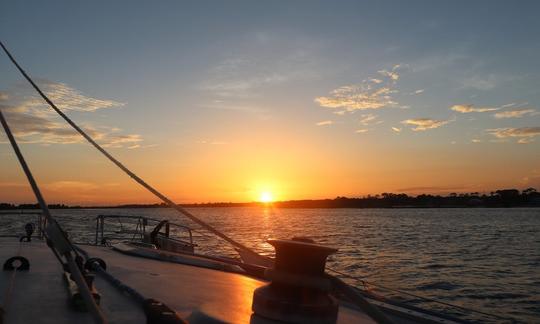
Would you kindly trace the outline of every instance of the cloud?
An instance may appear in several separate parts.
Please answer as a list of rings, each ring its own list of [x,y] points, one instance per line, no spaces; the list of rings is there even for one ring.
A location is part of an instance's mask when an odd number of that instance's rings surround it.
[[[534,141],[534,139],[529,137],[524,137],[526,138],[520,138],[517,142],[517,143],[522,144],[526,144]]]
[[[65,111],[71,110],[78,111],[94,111],[99,109],[103,109],[121,107],[125,105],[125,103],[109,100],[99,99],[86,96],[76,89],[70,87],[64,83],[60,83],[48,81],[45,84],[44,90],[47,95],[57,106],[59,108]]]
[[[400,188],[395,190],[398,192],[424,192],[422,193],[431,192],[442,192],[458,190],[470,189],[472,186],[424,186],[414,187]]]
[[[400,76],[396,71],[400,66],[401,65],[395,65],[392,69],[391,71],[386,70],[382,70],[378,71],[378,73],[394,81],[396,81],[398,80]]]
[[[334,122],[330,120],[324,120],[326,121],[321,121],[316,123],[315,125],[318,126],[325,126],[332,125]]]
[[[540,127],[522,127],[520,128],[507,128],[487,129],[486,132],[500,139],[509,138],[518,138],[518,143],[525,144],[533,141],[535,136],[540,136]]]
[[[395,65],[390,71],[386,70],[377,71],[382,78],[369,78],[358,84],[355,84],[342,86],[330,92],[330,96],[323,96],[315,98],[314,101],[323,107],[344,109],[346,111],[352,112],[358,110],[378,109],[398,105],[392,98],[392,94],[396,92],[395,85],[399,78],[399,73],[400,65]]]
[[[509,118],[520,118],[526,115],[533,115],[537,114],[536,110],[532,109],[525,109],[523,110],[518,110],[499,112],[494,114],[493,116],[498,119]]]
[[[146,145],[134,144],[135,145],[128,146],[127,149],[135,149],[150,148],[158,146],[157,144],[150,144]]]
[[[315,100],[320,106],[330,108],[343,108],[348,111],[373,109],[377,109],[396,104],[390,97],[392,90],[386,87],[374,89],[370,86],[360,85],[350,85],[341,87],[332,91],[330,97],[317,97]]]
[[[368,129],[359,129],[354,132],[356,133],[367,133],[368,131]]]
[[[143,140],[141,135],[135,134],[129,134],[125,135],[121,134],[115,134],[114,130],[111,131],[103,132],[98,133],[99,142],[101,143],[103,147],[118,148],[124,147],[126,145],[130,145],[132,149],[136,147],[129,144],[138,143]],[[142,148],[142,146],[140,146],[136,148]]]
[[[420,118],[416,119],[411,119],[405,120],[401,122],[403,124],[417,126],[411,129],[414,131],[425,131],[425,130],[438,128],[453,121],[454,120],[437,120],[426,118]]]
[[[483,141],[480,139],[472,139],[471,142],[474,143],[480,143]]]
[[[361,114],[361,118],[359,121],[361,125],[367,126],[371,124],[375,123],[378,124],[383,122],[379,120],[377,120],[378,116],[373,114],[363,114],[362,116]]]
[[[111,189],[117,188],[120,184],[111,182],[109,183],[98,183],[81,181],[65,180],[61,180],[48,183],[44,183],[42,186],[45,193],[56,196],[60,193],[65,199],[68,195],[70,199],[76,199],[76,201],[86,201],[88,202],[95,201],[96,197],[103,196],[104,192],[111,193]]]
[[[397,133],[400,133],[402,129],[400,128],[395,127],[391,127],[392,130]]]
[[[83,137],[64,123],[60,123],[46,118],[20,113],[6,112],[6,118],[10,124],[13,132],[21,143],[46,144],[72,144],[85,142]],[[88,125],[81,125],[81,128],[90,136],[104,147],[119,148],[129,144],[139,143],[143,140],[141,136],[137,134],[120,134],[121,129],[108,127],[95,127]]]
[[[44,79],[39,79],[36,81],[44,92],[55,104],[59,108],[64,111],[78,111],[89,112],[101,109],[117,108],[125,105],[125,103],[112,100],[103,99],[99,99],[87,96],[78,90],[71,87],[64,83],[51,81]],[[12,100],[13,105],[22,111],[28,111],[34,109],[41,109],[48,106],[41,97],[38,97],[30,87],[24,84],[18,84],[10,91],[14,94],[9,96]]]
[[[13,132],[17,136],[19,141],[23,143],[52,144],[69,144],[85,142],[81,136],[56,115],[40,97],[33,93],[29,86],[17,85],[8,92],[3,92],[0,96],[0,108],[4,112]],[[109,109],[125,105],[117,101],[92,98],[84,95],[79,91],[63,83],[58,83],[46,80],[39,80],[39,84],[52,101],[63,111],[95,112],[100,109]],[[135,134],[120,134],[120,129],[112,127],[94,127],[90,125],[81,125],[81,128],[99,143],[106,147],[122,147],[126,145],[133,145],[142,141],[141,135]]]
[[[415,91],[411,94],[420,94],[424,93],[425,89],[419,89]]]
[[[28,183],[18,182],[0,182],[0,188],[4,189],[8,188],[15,188],[28,187]]]
[[[262,116],[264,116],[267,112],[267,110],[250,104],[236,104],[228,103],[224,101],[220,100],[215,100],[211,103],[207,104],[202,104],[199,106],[214,109],[227,110],[234,111],[238,111],[256,114]]]
[[[495,111],[500,109],[500,107],[481,107],[475,108],[474,105],[470,104],[459,104],[451,107],[450,109],[454,111],[462,113],[483,112]]]
[[[214,145],[228,145],[229,143],[230,142],[215,140],[202,140],[197,142],[201,144]]]
[[[60,181],[57,181],[46,184],[45,187],[46,189],[54,191],[67,190],[92,190],[99,189],[99,186],[94,183],[85,182],[79,181],[73,181],[64,180]]]

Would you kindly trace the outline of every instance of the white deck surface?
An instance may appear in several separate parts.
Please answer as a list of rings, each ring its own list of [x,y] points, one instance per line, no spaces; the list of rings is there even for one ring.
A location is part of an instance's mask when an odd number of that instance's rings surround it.
[[[201,314],[209,315],[224,322],[237,323],[270,323],[270,321],[252,315],[251,307],[253,290],[266,283],[243,275],[197,267],[129,256],[104,247],[82,246],[93,257],[102,258],[107,264],[109,272],[147,297],[159,300],[176,310],[183,319],[189,318],[191,322],[200,322]],[[20,254],[30,260],[30,271],[17,273],[11,294],[5,300],[5,293],[11,273],[4,271],[0,274],[0,296],[5,313],[5,323],[92,323],[90,315],[70,310],[67,300],[68,296],[62,270],[58,262],[50,250],[43,242],[37,240],[29,243],[22,243]],[[101,308],[110,323],[145,323],[146,319],[141,308],[128,297],[120,294],[116,289],[97,275],[96,286],[101,296]],[[374,323],[366,314],[344,307],[340,307],[338,323]],[[0,259],[2,263],[10,257],[15,256],[20,248],[16,238],[0,238]]]

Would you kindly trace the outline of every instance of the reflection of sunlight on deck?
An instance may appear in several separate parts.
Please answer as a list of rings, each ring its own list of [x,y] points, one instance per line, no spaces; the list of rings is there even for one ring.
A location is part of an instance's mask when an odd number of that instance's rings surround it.
[[[226,292],[222,292],[222,296],[216,296],[216,301],[210,303],[204,304],[201,308],[202,311],[211,316],[222,319],[227,318],[232,323],[249,323],[252,311],[251,309],[253,294],[254,290],[265,283],[249,278],[235,275],[230,277],[227,286],[231,289]],[[225,303],[222,302],[223,298],[229,299],[229,302]]]

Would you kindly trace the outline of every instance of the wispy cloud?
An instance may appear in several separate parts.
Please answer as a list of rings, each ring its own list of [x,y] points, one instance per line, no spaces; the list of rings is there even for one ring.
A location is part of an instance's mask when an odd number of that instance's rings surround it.
[[[26,143],[49,144],[65,144],[80,143],[85,140],[64,122],[60,120],[41,98],[30,92],[31,88],[21,85],[17,85],[8,92],[3,92],[0,96],[0,106],[10,123],[13,131],[20,141]],[[58,83],[46,80],[38,80],[44,91],[58,107],[64,111],[95,112],[96,110],[120,107],[125,104],[116,101],[89,97],[63,83]],[[120,129],[113,127],[94,127],[90,125],[82,125],[83,129],[94,139],[106,147],[123,147],[127,145],[131,146],[142,141],[142,137],[137,134],[122,134]]]
[[[392,131],[397,132],[395,133],[399,133],[403,130],[401,128],[395,127],[391,127]]]
[[[370,130],[366,129],[358,129],[354,132],[357,133],[366,133]]]
[[[419,95],[417,94],[421,94],[425,92],[425,89],[419,89],[415,91],[411,94]]]
[[[320,45],[316,41],[302,37],[291,37],[285,39],[278,34],[263,32],[254,32],[247,35],[244,43],[237,44],[233,53],[229,53],[215,66],[208,71],[204,81],[199,85],[200,89],[215,97],[228,101],[246,100],[264,95],[264,90],[276,86],[286,84],[290,82],[318,78],[320,71],[320,59],[316,54]]]
[[[334,122],[330,120],[324,120],[326,121],[321,121],[316,123],[315,125],[318,126],[325,126],[332,125]]]
[[[227,145],[230,143],[226,141],[216,140],[201,140],[197,142],[201,144],[214,145]]]
[[[29,114],[9,112],[9,109],[6,113],[6,117],[9,121],[14,134],[24,143],[45,144],[70,144],[81,143],[85,141],[77,132],[65,125],[65,123],[56,122],[44,117],[33,116]],[[113,127],[96,127],[85,125],[80,127],[95,140],[105,147],[118,148],[140,142],[143,140],[140,134],[120,134],[121,130]],[[4,109],[1,105],[0,109]]]
[[[401,122],[403,124],[415,126],[415,127],[411,129],[414,131],[425,131],[425,130],[438,128],[453,121],[454,120],[438,120],[426,118],[419,118],[417,119],[411,119],[405,120]]]
[[[37,79],[37,83],[51,100],[55,103],[57,107],[64,111],[75,111],[90,112],[102,109],[106,109],[122,107],[125,103],[112,100],[95,98],[85,95],[80,91],[71,87],[64,83],[51,81],[44,79]],[[18,109],[22,111],[28,111],[34,108],[41,109],[46,106],[45,102],[39,97],[32,92],[34,90],[23,84],[19,84],[10,90],[9,98]]]
[[[395,190],[398,192],[424,192],[422,193],[431,192],[443,192],[468,189],[475,186],[466,185],[464,186],[422,186],[416,187],[400,188]]]
[[[525,109],[523,110],[518,110],[499,112],[494,114],[493,116],[498,119],[509,118],[520,118],[527,115],[535,115],[539,113],[536,110],[532,109]]]
[[[400,76],[397,72],[397,71],[401,66],[400,64],[396,64],[390,71],[383,69],[384,70],[379,70],[378,73],[394,81],[396,81],[398,80]]]
[[[511,138],[518,138],[518,143],[525,144],[533,141],[535,136],[540,136],[540,127],[522,127],[520,128],[505,128],[487,129],[486,132],[500,139]]]
[[[361,125],[367,126],[373,124],[379,124],[383,122],[384,121],[378,120],[378,116],[373,114],[362,114],[360,119],[359,121]]]
[[[96,197],[102,196],[106,192],[110,192],[110,190],[119,186],[119,184],[114,182],[106,183],[96,183],[83,181],[63,180],[42,184],[42,187],[46,193],[55,194],[61,193],[64,198],[67,196],[72,199],[76,199],[80,201],[95,201]]]
[[[501,109],[501,107],[475,107],[474,105],[470,104],[459,104],[457,105],[453,105],[450,109],[457,112],[463,113],[484,112],[495,111]]]
[[[396,65],[390,70],[382,70],[378,71],[380,78],[368,78],[357,84],[348,85],[340,87],[330,92],[330,96],[323,96],[315,98],[315,102],[323,107],[332,108],[337,108],[352,112],[359,110],[378,109],[398,105],[391,96],[396,92],[395,85],[399,78],[399,73],[400,65]]]
[[[94,190],[99,189],[98,185],[94,183],[78,181],[64,180],[60,180],[62,181],[57,181],[46,184],[45,187],[46,189],[54,191],[69,190]]]

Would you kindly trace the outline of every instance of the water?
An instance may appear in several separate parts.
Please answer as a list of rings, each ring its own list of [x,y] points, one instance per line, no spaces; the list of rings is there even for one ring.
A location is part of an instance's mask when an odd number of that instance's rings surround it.
[[[502,209],[277,209],[276,208],[194,208],[192,212],[233,238],[265,255],[272,255],[274,249],[265,241],[269,238],[288,238],[296,236],[307,236],[322,244],[339,248],[339,252],[329,258],[328,267],[355,276],[363,278],[370,282],[494,314],[522,322],[540,322],[540,209],[530,208]],[[157,218],[166,218],[200,228],[169,209],[87,209],[83,210],[54,210],[53,213],[76,241],[94,241],[95,215],[106,214],[140,215]],[[204,231],[199,231],[193,235],[199,252],[235,256],[235,252],[224,242],[208,237]],[[426,303],[414,298],[392,294],[396,298],[406,299],[413,304],[434,309],[441,309],[440,305]],[[484,321],[489,319],[469,313],[466,318]],[[366,287],[380,293],[390,294],[368,284]]]

